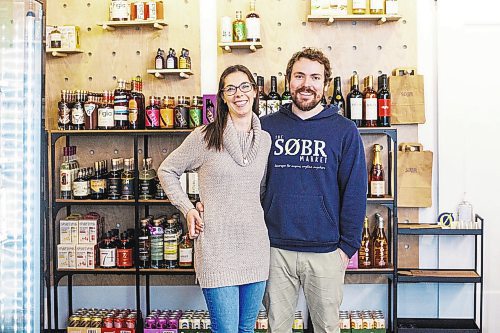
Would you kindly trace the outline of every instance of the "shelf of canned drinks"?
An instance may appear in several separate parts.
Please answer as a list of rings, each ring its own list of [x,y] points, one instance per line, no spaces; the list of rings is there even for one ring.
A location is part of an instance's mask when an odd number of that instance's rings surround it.
[[[384,315],[381,310],[364,310],[360,311],[355,310],[351,311],[340,311],[339,315],[340,323],[340,333],[386,333],[386,324]]]

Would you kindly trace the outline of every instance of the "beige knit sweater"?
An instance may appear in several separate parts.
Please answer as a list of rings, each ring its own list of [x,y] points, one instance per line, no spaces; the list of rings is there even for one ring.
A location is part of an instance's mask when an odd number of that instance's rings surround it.
[[[270,135],[261,129],[259,118],[253,113],[252,129],[249,133],[237,132],[229,116],[224,134],[222,151],[208,150],[200,127],[194,130],[175,151],[168,156],[159,167],[158,174],[161,184],[172,203],[185,215],[194,207],[181,187],[179,179],[184,171],[198,169],[200,199],[204,206],[204,230],[195,242],[194,264],[197,277],[202,288],[211,288],[252,283],[267,280],[269,268],[270,245],[262,207],[260,201],[260,184],[264,177],[271,144]]]

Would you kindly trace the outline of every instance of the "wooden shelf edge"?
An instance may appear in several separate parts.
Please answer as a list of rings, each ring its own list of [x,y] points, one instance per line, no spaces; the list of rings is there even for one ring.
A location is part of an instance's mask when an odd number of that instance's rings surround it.
[[[164,28],[162,27],[168,26],[167,22],[164,20],[143,20],[145,21],[139,20],[141,21],[106,21],[98,23],[97,25],[102,27],[105,30],[112,31],[116,29],[114,28],[121,27],[125,27],[146,26],[150,26],[156,29],[161,30]]]

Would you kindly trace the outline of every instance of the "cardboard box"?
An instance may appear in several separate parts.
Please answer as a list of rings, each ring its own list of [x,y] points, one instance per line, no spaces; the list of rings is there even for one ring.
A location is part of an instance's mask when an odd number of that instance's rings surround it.
[[[97,244],[99,237],[99,220],[95,219],[83,219],[79,220],[78,227],[78,233],[79,237],[78,242],[80,244]]]
[[[60,32],[61,32],[61,39],[62,37],[61,43],[62,49],[71,49],[69,50],[81,48],[80,47],[80,28],[77,26],[73,26],[67,25],[69,26],[60,26],[58,27]]]
[[[76,267],[76,252],[75,245],[71,244],[59,244],[57,247],[57,265],[58,269],[75,269]]]
[[[59,223],[60,244],[77,244],[78,242],[78,220],[76,219],[67,218],[65,219],[61,219]]]
[[[204,94],[202,98],[203,100],[203,108],[202,112],[203,124],[205,125],[210,123],[214,121],[217,115],[217,95],[213,94]]]
[[[97,245],[89,244],[79,244],[75,246],[76,258],[76,269],[96,269],[97,252]]]

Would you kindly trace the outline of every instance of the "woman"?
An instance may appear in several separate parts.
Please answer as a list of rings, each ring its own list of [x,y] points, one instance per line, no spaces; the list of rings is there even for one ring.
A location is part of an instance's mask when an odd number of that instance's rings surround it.
[[[268,236],[260,201],[260,184],[264,180],[271,139],[268,133],[261,130],[258,114],[258,99],[256,83],[249,70],[241,64],[227,67],[220,77],[217,99],[217,116],[215,122],[195,129],[176,150],[165,159],[159,168],[158,175],[170,201],[186,216],[190,237],[195,238],[195,271],[206,301],[211,318],[212,332],[217,333],[253,332],[268,276],[270,248]],[[198,169],[200,199],[204,206],[203,220],[181,187],[179,179],[184,171]]]

